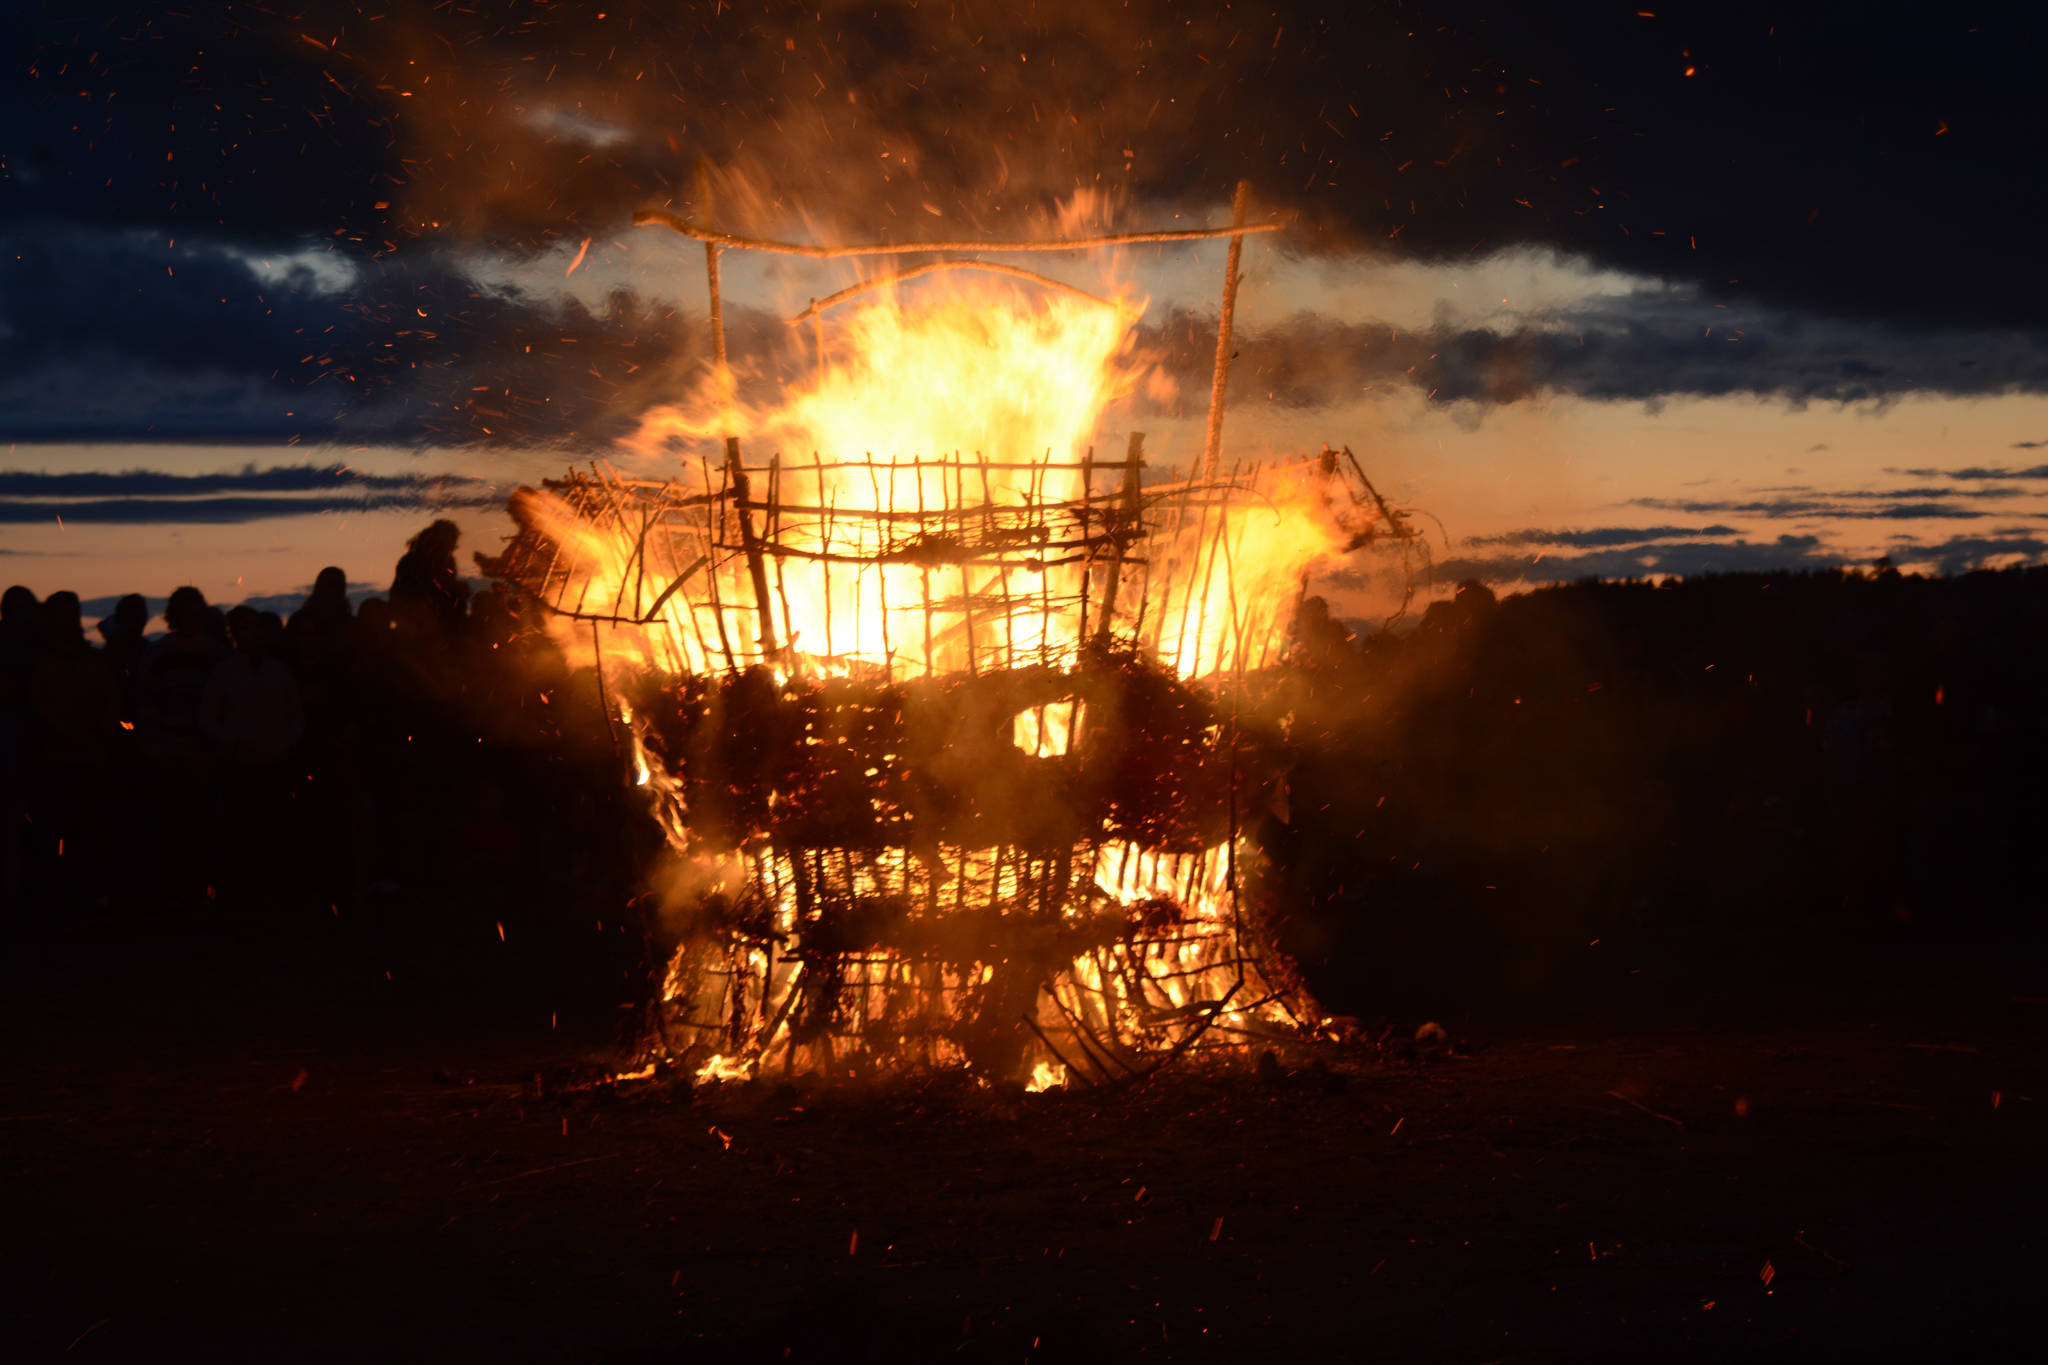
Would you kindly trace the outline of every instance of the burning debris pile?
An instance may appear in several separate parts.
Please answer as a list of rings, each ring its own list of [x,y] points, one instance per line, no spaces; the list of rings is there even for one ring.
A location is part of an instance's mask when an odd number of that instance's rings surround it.
[[[597,659],[631,768],[667,838],[648,885],[669,966],[649,1022],[650,1049],[712,1077],[776,1070],[862,1075],[908,1066],[961,1066],[1034,1085],[1116,1081],[1196,1046],[1312,1033],[1323,1020],[1272,941],[1247,825],[1251,812],[1285,808],[1286,732],[1270,705],[1309,568],[1380,538],[1406,543],[1410,529],[1339,456],[1219,470],[1214,455],[1191,476],[1151,483],[1136,433],[1121,460],[1098,461],[1083,441],[1122,380],[1118,357],[1138,310],[1073,292],[1032,303],[1005,286],[925,308],[867,305],[843,329],[850,341],[772,412],[741,413],[721,362],[708,412],[664,411],[649,422],[658,440],[725,432],[724,459],[657,481],[597,465],[514,495],[519,533],[491,571],[545,607]],[[930,433],[953,423],[976,453],[930,454]],[[747,460],[734,429],[783,452]]]

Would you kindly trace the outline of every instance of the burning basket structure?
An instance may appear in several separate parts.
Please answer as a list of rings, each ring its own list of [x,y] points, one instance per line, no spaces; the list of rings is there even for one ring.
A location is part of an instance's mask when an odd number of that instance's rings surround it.
[[[1246,724],[1247,709],[1273,689],[1309,564],[1407,526],[1338,457],[1219,469],[1212,407],[1208,459],[1187,477],[1148,481],[1141,434],[1115,459],[1056,444],[1091,431],[1107,390],[1071,393],[1058,366],[1103,371],[1135,314],[1082,294],[1040,306],[976,298],[950,310],[865,309],[851,329],[871,328],[849,370],[830,366],[784,412],[839,389],[856,403],[901,403],[889,386],[965,386],[976,450],[874,450],[866,439],[739,415],[718,339],[717,409],[691,436],[724,426],[724,457],[651,480],[598,464],[514,495],[518,535],[492,567],[596,656],[621,742],[669,845],[648,886],[668,970],[649,1018],[649,1047],[711,1077],[773,1069],[846,1075],[911,1065],[959,1066],[1041,1085],[1126,1078],[1194,1045],[1313,1031],[1319,1012],[1273,944],[1245,829],[1250,811],[1284,807],[1284,726]],[[718,324],[717,249],[743,242],[658,214],[653,217],[705,242]],[[783,445],[764,457],[743,454],[740,427]]]

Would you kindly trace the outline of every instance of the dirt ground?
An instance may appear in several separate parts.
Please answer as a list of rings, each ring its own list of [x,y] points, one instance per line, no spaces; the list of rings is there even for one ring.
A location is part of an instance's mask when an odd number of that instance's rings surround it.
[[[953,1086],[870,1094],[774,1085],[560,1093],[603,1029],[566,1030],[516,1003],[468,1010],[448,990],[418,1001],[338,979],[185,970],[136,948],[118,969],[84,945],[19,948],[8,967],[10,1048],[0,1103],[11,1358],[386,1360],[1508,1360],[1870,1356],[2002,1357],[2035,1340],[2048,1108],[2047,999],[2011,992],[1811,998],[1769,1012],[1729,999],[1711,1023],[1593,1026],[1473,1039],[1474,1056],[1344,1054],[1280,1077],[1181,1071],[1137,1087],[1022,1097]]]

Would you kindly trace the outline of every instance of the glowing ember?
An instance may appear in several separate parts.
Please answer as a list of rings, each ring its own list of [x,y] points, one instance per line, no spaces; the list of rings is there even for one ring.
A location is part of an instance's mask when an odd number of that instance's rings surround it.
[[[1027,1093],[1037,1093],[1066,1084],[1067,1076],[1065,1069],[1057,1064],[1049,1061],[1040,1061],[1034,1065],[1032,1073],[1025,1087]]]
[[[696,1083],[703,1084],[751,1079],[754,1071],[753,1065],[745,1060],[714,1054],[708,1058],[695,1074]]]

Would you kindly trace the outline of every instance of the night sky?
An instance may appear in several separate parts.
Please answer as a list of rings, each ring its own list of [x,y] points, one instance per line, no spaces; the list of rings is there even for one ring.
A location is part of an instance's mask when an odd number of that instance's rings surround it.
[[[1854,564],[1886,553],[1909,567],[1950,572],[2048,555],[2048,275],[2037,263],[2046,123],[2035,67],[2048,19],[2022,7],[1624,5],[664,4],[217,5],[27,4],[0,18],[0,575],[93,598],[193,581],[223,601],[294,594],[328,561],[380,586],[405,534],[444,511],[489,549],[506,490],[578,459],[611,454],[642,412],[690,388],[708,360],[700,254],[672,234],[629,226],[642,205],[697,211],[696,166],[707,163],[721,226],[818,240],[906,240],[1222,222],[1238,178],[1287,231],[1249,244],[1227,443],[1245,457],[1350,444],[1387,489],[1442,521],[1441,571],[1513,586],[1569,577]],[[1136,426],[1165,464],[1199,451],[1221,247],[1129,252],[1118,267],[1152,300],[1140,334],[1168,377],[1105,415],[1104,446]],[[846,275],[728,254],[729,330],[752,383],[770,389],[791,361],[784,316]]]

